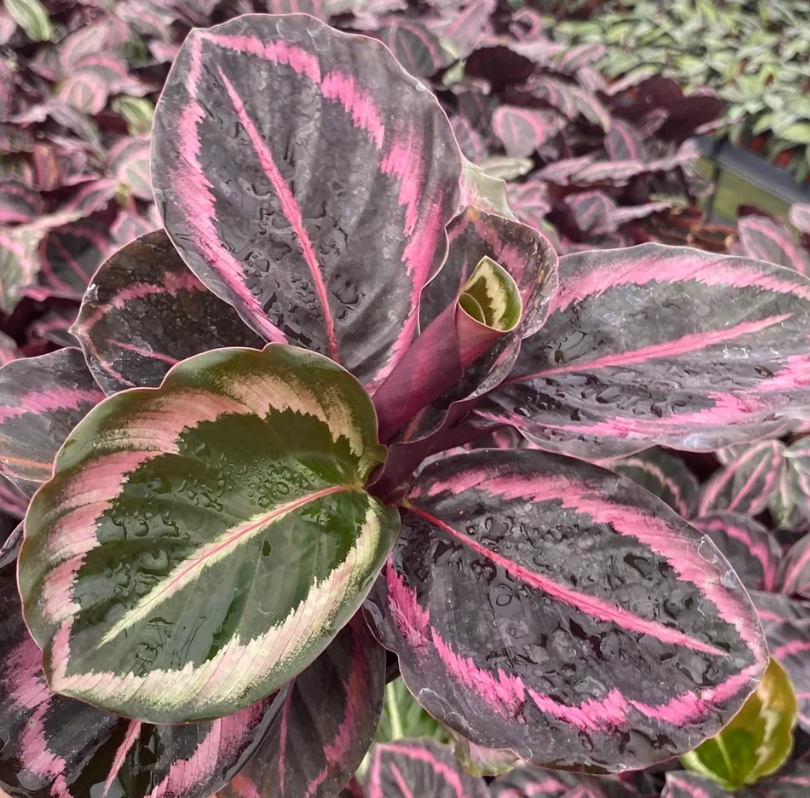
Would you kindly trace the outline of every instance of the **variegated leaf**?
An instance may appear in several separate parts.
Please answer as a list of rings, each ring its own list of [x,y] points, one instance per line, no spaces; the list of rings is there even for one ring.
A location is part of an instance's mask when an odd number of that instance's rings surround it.
[[[797,243],[784,225],[762,216],[746,216],[739,219],[738,226],[740,240],[746,255],[793,269],[805,275],[810,275],[810,255]]]
[[[373,739],[382,709],[385,690],[386,653],[372,637],[362,616],[358,614],[336,637],[320,657],[296,678],[280,711],[280,718],[246,767],[219,794],[219,798],[244,798],[249,795],[267,798],[332,798],[358,768]]]
[[[461,156],[446,117],[433,96],[397,63],[382,43],[336,32],[309,16],[287,17],[245,16],[211,29],[193,31],[183,45],[155,113],[152,168],[155,193],[168,234],[188,265],[216,294],[232,303],[249,323],[269,341],[295,343],[330,356],[372,387],[381,383],[404,354],[416,330],[418,295],[447,255],[444,228],[457,211]]]
[[[810,282],[798,273],[764,262],[682,248],[648,244],[627,249],[595,251],[560,258],[560,289],[552,300],[551,313],[541,332],[525,340],[513,372],[475,411],[483,424],[508,422],[545,448],[589,459],[602,459],[657,444],[701,452],[760,438],[780,429],[786,416],[807,414],[810,403]]]
[[[492,116],[492,129],[501,142],[508,156],[522,158],[530,156],[545,142],[563,129],[567,122],[566,118],[552,111],[532,109],[506,105],[500,105]]]
[[[766,631],[770,625],[784,621],[805,620],[810,620],[810,602],[789,598],[783,594],[749,590],[749,594],[756,608],[759,619]]]
[[[696,478],[681,459],[663,449],[656,448],[641,452],[626,458],[610,463],[610,469],[631,479],[661,499],[686,520],[693,518],[696,513],[699,494],[699,486]]]
[[[171,369],[159,389],[133,389],[108,398],[73,431],[55,462],[53,479],[38,491],[26,518],[26,540],[20,556],[20,586],[28,625],[43,651],[48,684],[56,691],[132,718],[174,723],[230,714],[268,695],[311,663],[359,607],[398,531],[398,516],[363,490],[370,471],[384,459],[372,404],[358,381],[325,357],[276,343],[261,350],[219,349],[189,358]]]
[[[787,672],[793,685],[799,709],[798,721],[800,726],[805,732],[810,733],[810,620],[794,620],[772,625],[767,628],[767,638],[772,657],[778,661]]]
[[[15,360],[0,369],[0,469],[26,496],[30,496],[51,477],[55,455],[75,426],[104,396],[88,370],[80,350],[73,348],[67,348],[37,357]]]
[[[802,233],[810,235],[810,204],[794,204],[790,209],[789,216],[791,223]]]
[[[523,766],[519,766],[510,773],[495,780],[491,786],[492,798],[638,798],[646,793],[636,789],[632,784],[623,782],[619,777],[613,776],[598,777]]]
[[[449,747],[429,738],[423,738],[376,745],[373,750],[365,786],[365,798],[467,798],[489,798],[489,791],[483,779],[472,776],[465,772]]]
[[[399,62],[412,76],[429,78],[436,74],[449,60],[438,37],[425,25],[418,21],[394,17],[389,23],[384,25],[378,30],[377,35],[389,48]]]
[[[703,516],[693,521],[694,526],[709,537],[729,562],[745,586],[750,590],[775,590],[777,571],[782,555],[781,547],[778,542],[764,526],[748,516],[730,512],[715,512]]]
[[[781,592],[787,595],[797,595],[806,598],[810,598],[810,534],[805,534],[787,551],[780,565],[777,581],[778,586]]]
[[[743,704],[768,664],[767,650],[757,616],[738,577],[710,541],[636,483],[582,462],[534,451],[483,450],[440,460],[424,468],[403,505],[403,530],[381,578],[365,603],[381,643],[398,654],[402,677],[428,712],[478,745],[511,750],[531,764],[609,772],[644,767],[688,750],[719,730]]]
[[[41,253],[41,280],[50,294],[61,297],[77,299],[82,297],[91,278],[114,246],[105,228],[101,225],[86,221],[65,226],[51,231],[45,240]]]
[[[0,555],[0,649],[3,653],[0,677],[0,794],[5,790],[12,798],[51,796],[62,798],[207,798],[241,768],[261,741],[276,716],[286,693],[268,698],[237,713],[212,722],[170,726],[158,726],[122,718],[73,699],[54,694],[48,689],[42,668],[42,654],[25,627],[15,577],[14,552]]]
[[[159,384],[172,365],[196,354],[225,346],[242,346],[260,349],[263,345],[262,339],[244,324],[234,309],[203,286],[178,255],[163,230],[146,235],[118,250],[96,273],[84,299],[77,321],[72,330],[83,348],[87,362],[99,385],[109,394],[133,387],[153,387]]]
[[[755,516],[764,511],[778,488],[787,463],[784,456],[785,446],[778,440],[771,440],[755,444],[712,476],[703,488],[699,506],[699,514],[703,515],[714,511],[727,511]]]

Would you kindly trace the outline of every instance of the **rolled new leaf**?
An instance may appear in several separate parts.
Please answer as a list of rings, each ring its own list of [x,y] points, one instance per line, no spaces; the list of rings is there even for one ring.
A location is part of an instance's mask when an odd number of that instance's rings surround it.
[[[280,718],[245,768],[219,794],[219,798],[243,798],[248,795],[276,798],[303,796],[310,798],[332,798],[358,769],[373,739],[382,710],[385,688],[386,654],[373,638],[362,616],[358,615],[344,627],[321,655],[296,678],[280,711]]]
[[[688,249],[649,244],[627,249],[588,252],[560,258],[560,288],[552,301],[551,312],[541,332],[524,341],[520,355],[509,377],[483,401],[476,413],[484,424],[503,423],[515,425],[544,448],[588,459],[602,459],[657,444],[695,451],[706,451],[763,437],[780,428],[781,419],[810,409],[810,343],[810,281],[795,272],[763,262]]]
[[[211,290],[236,307],[242,317],[268,341],[296,344],[332,357],[369,386],[378,386],[403,356],[417,328],[418,301],[421,290],[442,264],[448,247],[444,228],[457,212],[461,157],[447,118],[434,97],[398,64],[386,46],[369,38],[338,33],[310,16],[245,15],[217,27],[193,31],[184,43],[167,80],[154,119],[152,173],[155,195],[167,232],[186,263]]]
[[[687,520],[696,515],[699,492],[699,486],[696,478],[681,459],[665,450],[656,448],[610,463],[610,469],[631,479],[664,501],[681,516]]]
[[[0,789],[14,798],[37,796],[84,798],[206,798],[228,781],[250,757],[275,718],[286,693],[266,699],[231,716],[211,722],[170,726],[158,726],[129,720],[95,708],[83,702],[55,694],[48,689],[42,669],[42,654],[24,626],[16,583],[13,551],[0,558],[0,741]]]
[[[489,791],[484,780],[466,773],[449,747],[429,738],[423,738],[376,745],[372,751],[372,757],[365,784],[365,798],[459,798],[488,798]]]
[[[381,643],[398,654],[403,679],[427,711],[480,746],[511,749],[530,764],[608,772],[645,767],[684,752],[716,732],[739,710],[767,665],[767,650],[756,614],[738,577],[712,544],[655,497],[628,480],[582,462],[530,450],[487,450],[449,457],[425,467],[403,505],[402,533],[366,605]]]
[[[739,457],[735,458],[709,480],[703,489],[698,511],[702,515],[715,511],[727,511],[755,516],[764,511],[777,490],[787,465],[784,455],[785,447],[780,440],[767,440],[747,448]]]
[[[443,309],[421,334],[392,373],[374,394],[374,403],[380,422],[380,440],[387,443],[407,422],[412,427],[420,428],[420,412],[465,377],[466,369],[499,342],[508,338],[518,327],[523,316],[522,295],[516,281],[501,265],[484,255]],[[497,358],[488,362],[483,371],[484,376],[498,366]],[[511,352],[513,361],[520,340],[513,336],[514,342]]]
[[[93,277],[72,330],[82,346],[87,362],[99,385],[109,394],[133,387],[153,387],[159,385],[171,366],[191,356],[213,349],[229,346],[263,347],[263,340],[244,323],[233,308],[208,290],[186,266],[170,242],[164,230],[146,235],[126,245],[107,260]]]
[[[66,348],[56,352],[32,358],[18,359],[0,369],[0,469],[28,498],[52,475],[54,457],[69,434],[90,409],[103,400],[104,395],[88,370],[80,349]]]
[[[369,474],[385,457],[377,441],[375,412],[359,381],[323,356],[283,345],[270,345],[263,350],[221,349],[199,355],[174,366],[159,389],[136,389],[108,398],[74,430],[56,459],[53,479],[40,489],[28,512],[18,575],[27,624],[43,651],[50,688],[128,717],[155,722],[182,722],[231,714],[268,695],[312,662],[357,609],[383,563],[398,530],[398,516],[363,490]]]

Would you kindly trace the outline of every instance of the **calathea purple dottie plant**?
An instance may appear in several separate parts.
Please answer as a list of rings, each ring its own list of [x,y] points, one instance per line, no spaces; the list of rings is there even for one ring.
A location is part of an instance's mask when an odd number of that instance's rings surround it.
[[[591,463],[659,445],[698,452],[761,438],[810,412],[810,282],[797,272],[756,260],[653,245],[557,257],[539,232],[514,220],[494,184],[464,161],[440,105],[377,41],[337,32],[308,16],[245,16],[187,37],[158,104],[152,139],[152,178],[165,230],[144,236],[114,254],[92,278],[74,332],[83,347],[13,362],[0,371],[0,459],[4,473],[32,498],[21,534],[6,543],[0,575],[0,785],[13,796],[243,796],[331,796],[350,778],[372,739],[382,701],[387,651],[395,653],[404,682],[424,708],[471,744],[508,753],[533,765],[607,773],[647,766],[684,753],[724,727],[753,691],[770,660],[758,617],[739,578],[711,541],[638,484]],[[518,429],[534,447],[445,454],[506,426]]]

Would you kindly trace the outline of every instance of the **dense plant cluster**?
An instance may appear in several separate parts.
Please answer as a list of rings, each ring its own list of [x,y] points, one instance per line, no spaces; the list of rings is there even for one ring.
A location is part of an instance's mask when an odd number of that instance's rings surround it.
[[[779,447],[755,442],[800,433],[810,408],[810,282],[799,271],[754,258],[655,245],[558,255],[538,230],[512,218],[503,185],[466,160],[437,100],[376,41],[337,32],[310,16],[247,15],[190,35],[180,49],[157,106],[151,143],[151,186],[162,227],[117,250],[92,277],[71,331],[81,346],[9,362],[0,372],[0,465],[29,508],[0,554],[0,783],[11,796],[120,796],[334,796],[351,780],[375,734],[388,678],[398,673],[421,706],[444,725],[473,772],[510,772],[491,784],[466,772],[438,742],[377,744],[349,791],[374,798],[419,795],[615,795],[661,791],[661,773],[596,778],[654,766],[680,755],[697,774],[667,772],[663,796],[703,789],[756,783],[752,795],[792,795],[809,774],[801,760],[780,772],[804,698],[802,664],[805,558],[799,541],[759,531],[747,515],[772,504],[765,472]],[[682,462],[655,445],[699,453],[723,448],[727,468],[700,489]],[[733,745],[749,758],[723,772],[722,752]],[[581,771],[555,776],[536,767]]]
[[[583,9],[559,4],[551,10],[557,15],[549,26],[556,41],[570,45],[607,45],[596,66],[613,78],[655,74],[673,78],[685,87],[714,89],[729,106],[728,132],[735,144],[744,144],[793,172],[799,182],[810,177],[810,4],[804,0],[722,0],[675,0],[663,3],[652,0],[612,0],[594,7],[592,14],[582,14]],[[559,21],[572,11],[580,18]]]

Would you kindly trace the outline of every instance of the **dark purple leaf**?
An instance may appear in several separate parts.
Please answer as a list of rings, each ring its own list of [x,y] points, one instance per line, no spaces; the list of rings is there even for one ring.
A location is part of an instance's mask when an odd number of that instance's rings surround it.
[[[61,227],[51,231],[44,242],[40,256],[42,281],[52,295],[69,298],[81,298],[92,276],[107,256],[112,246],[105,228],[100,224],[86,221]]]
[[[30,341],[35,342],[39,339],[45,340],[55,344],[60,347],[79,347],[78,341],[69,331],[76,319],[78,308],[72,304],[68,306],[49,311],[30,326],[28,331]]]
[[[372,751],[372,757],[365,785],[365,798],[459,798],[489,798],[489,791],[483,779],[470,776],[455,758],[452,749],[432,739],[422,738],[375,745]]]
[[[699,492],[698,481],[681,459],[665,450],[656,448],[641,452],[610,464],[610,468],[620,474],[631,479],[661,499],[686,520],[693,518],[696,514]]]
[[[660,798],[805,798],[810,782],[810,767],[804,764],[794,763],[782,769],[778,774],[759,781],[754,786],[730,793],[713,781],[689,772],[681,771],[667,773],[665,786]]]
[[[793,269],[805,275],[810,275],[810,255],[796,242],[783,224],[761,216],[746,216],[738,220],[739,237],[746,255]]]
[[[798,273],[758,261],[688,249],[648,244],[628,249],[597,251],[567,256],[560,259],[560,288],[552,301],[552,311],[541,333],[525,340],[513,372],[475,411],[483,423],[511,423],[545,448],[589,459],[602,459],[657,444],[694,451],[709,451],[723,446],[761,438],[781,428],[784,419],[810,403],[810,355],[808,351],[810,283]]]
[[[413,76],[430,78],[448,62],[438,37],[424,25],[414,20],[395,18],[379,29],[378,36],[389,48],[403,67]]]
[[[451,126],[459,146],[465,157],[476,164],[486,156],[486,148],[482,137],[466,117],[459,115],[451,118]]]
[[[631,784],[623,782],[619,777],[606,776],[601,777],[575,774],[529,767],[519,766],[506,775],[496,779],[491,786],[493,798],[638,798],[642,793]]]
[[[569,119],[573,119],[578,115],[579,105],[571,90],[573,85],[548,75],[540,75],[532,79],[525,87],[526,91],[534,98],[556,109]]]
[[[11,480],[28,496],[51,477],[54,457],[70,432],[89,410],[105,397],[88,371],[80,350],[69,348],[37,357],[16,360],[0,368],[0,471]]]
[[[322,0],[267,0],[264,4],[266,11],[272,14],[282,14],[303,13],[308,14],[324,21],[328,21],[329,13],[329,3]]]
[[[810,619],[810,603],[799,600],[795,600],[780,594],[750,590],[749,594],[756,608],[760,621],[765,629],[772,624],[786,621]]]
[[[777,583],[781,592],[787,595],[796,595],[806,598],[810,598],[810,534],[806,534],[802,538],[792,545],[785,555],[780,565]]]
[[[572,212],[578,228],[584,234],[597,231],[607,226],[607,220],[611,213],[616,209],[616,205],[608,195],[600,191],[588,191],[571,195],[564,200]]]
[[[796,620],[773,625],[767,628],[767,638],[772,657],[780,663],[788,674],[794,688],[799,707],[799,725],[806,732],[810,733],[810,620]]]
[[[574,176],[585,168],[593,164],[594,158],[594,154],[590,154],[562,160],[555,163],[545,166],[536,173],[536,177],[548,182],[564,186],[570,185]]]
[[[647,147],[638,131],[631,123],[621,120],[615,120],[605,139],[605,145],[610,159],[621,161],[646,161],[648,157]]]
[[[5,224],[27,222],[33,221],[43,213],[44,205],[41,194],[20,183],[12,181],[8,181],[0,185],[0,223]]]
[[[717,731],[738,711],[769,662],[757,616],[739,579],[710,542],[656,498],[631,481],[585,463],[536,451],[483,450],[443,459],[424,468],[402,506],[402,533],[365,606],[383,645],[398,654],[403,680],[429,713],[480,746],[513,750],[530,764],[611,772],[648,766],[688,750]]]
[[[509,206],[521,222],[540,230],[544,224],[546,214],[552,209],[548,194],[547,184],[539,179],[532,178],[521,184],[509,183],[506,188]]]
[[[462,160],[445,114],[425,88],[396,64],[387,48],[366,38],[338,34],[310,17],[244,17],[188,37],[168,80],[155,116],[153,177],[157,199],[169,235],[190,267],[213,291],[236,306],[242,316],[268,340],[294,343],[332,356],[372,387],[378,385],[401,359],[416,330],[418,294],[443,261],[447,249],[444,228],[455,213]],[[285,86],[269,97],[260,86]],[[203,165],[199,157],[202,150],[215,155]]]
[[[280,711],[280,718],[248,764],[227,787],[220,791],[219,798],[244,798],[249,795],[267,798],[290,798],[295,795],[313,798],[331,798],[348,781],[359,766],[373,739],[381,713],[384,699],[386,658],[385,652],[372,637],[362,616],[358,614],[337,636],[325,651],[296,678]]]
[[[752,518],[741,514],[726,512],[716,512],[700,517],[692,522],[695,527],[709,537],[732,566],[747,589],[771,591],[775,589],[777,569],[782,556],[781,548],[776,540],[766,528]]]
[[[97,272],[83,302],[73,332],[80,341],[89,366],[99,385],[109,394],[133,387],[154,387],[159,385],[171,366],[195,354],[227,346],[263,347],[263,340],[244,324],[234,309],[205,288],[181,260],[163,230],[146,235],[118,250]]]
[[[27,509],[29,501],[29,497],[19,490],[11,480],[5,477],[0,475],[0,511],[15,518],[19,519],[23,518]]]
[[[118,186],[118,180],[107,178],[102,178],[84,184],[68,202],[63,205],[63,210],[70,210],[78,212],[84,217],[89,216],[98,211],[104,209],[115,196]]]
[[[23,623],[13,552],[8,552],[0,564],[0,648],[3,652],[0,675],[0,787],[12,797],[57,796],[61,798],[89,798],[101,795],[117,798],[206,798],[227,782],[250,757],[277,714],[283,695],[277,694],[234,715],[208,723],[160,726],[128,720],[92,707],[80,701],[52,693],[47,687],[42,667],[42,654]]]
[[[565,118],[552,111],[521,108],[516,106],[502,105],[494,113],[492,119],[492,130],[500,140],[507,154],[511,157],[527,157],[537,150],[544,142],[558,133],[566,124]]]
[[[699,507],[699,514],[703,515],[713,511],[723,510],[756,516],[765,510],[778,487],[783,471],[788,466],[784,456],[785,448],[781,441],[769,440],[753,445],[723,468],[712,476],[703,489]]]

